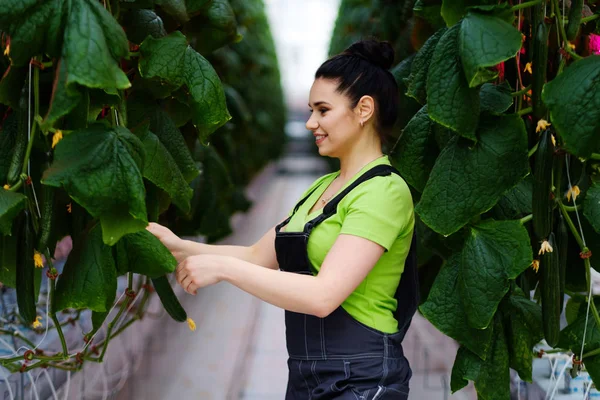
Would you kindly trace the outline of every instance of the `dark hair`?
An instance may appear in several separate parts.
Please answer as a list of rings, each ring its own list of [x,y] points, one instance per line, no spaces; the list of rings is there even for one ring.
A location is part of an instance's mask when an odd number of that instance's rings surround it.
[[[367,95],[373,97],[375,104],[375,127],[384,145],[389,144],[391,132],[398,115],[398,87],[395,79],[389,70],[393,66],[395,51],[389,42],[372,39],[366,39],[353,44],[341,53],[330,58],[321,65],[315,75],[315,79],[322,78],[336,80],[340,83],[336,91],[349,97],[352,108],[356,107],[361,97]]]

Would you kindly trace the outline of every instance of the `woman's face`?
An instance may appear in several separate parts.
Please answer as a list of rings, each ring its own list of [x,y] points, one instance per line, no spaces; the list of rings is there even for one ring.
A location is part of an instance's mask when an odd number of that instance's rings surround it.
[[[338,158],[347,152],[357,140],[360,134],[360,124],[359,115],[350,108],[350,101],[346,96],[336,92],[337,82],[327,79],[320,78],[315,80],[310,91],[309,100],[309,107],[311,111],[311,115],[305,127],[313,133],[320,155]]]

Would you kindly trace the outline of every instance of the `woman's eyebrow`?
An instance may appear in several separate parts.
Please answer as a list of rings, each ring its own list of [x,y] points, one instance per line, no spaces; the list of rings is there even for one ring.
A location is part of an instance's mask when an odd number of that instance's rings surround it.
[[[318,107],[320,105],[325,104],[330,105],[330,104],[324,101],[321,101],[314,103],[313,107]],[[309,102],[308,106],[311,107],[310,103]]]

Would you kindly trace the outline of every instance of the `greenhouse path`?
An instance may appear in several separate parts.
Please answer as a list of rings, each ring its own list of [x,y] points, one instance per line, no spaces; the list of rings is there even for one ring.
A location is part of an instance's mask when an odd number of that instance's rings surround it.
[[[173,322],[168,316],[150,322],[152,331],[139,368],[114,398],[121,400],[162,400],[167,399],[188,400],[283,400],[285,392],[287,374],[283,310],[262,302],[226,283],[222,283],[199,291],[197,296],[188,296],[177,286],[176,291],[188,313],[196,322],[198,329],[194,332],[189,331],[186,325]],[[284,158],[268,166],[249,186],[247,194],[254,204],[247,214],[233,216],[234,233],[221,243],[247,245],[252,243],[284,217],[304,190],[319,176],[327,171],[325,163],[310,153],[311,143],[291,142]],[[417,315],[404,342],[404,349],[413,369],[410,400],[470,400],[476,398],[471,387],[453,395],[449,393],[450,373],[457,347],[452,340],[442,335],[425,320]]]

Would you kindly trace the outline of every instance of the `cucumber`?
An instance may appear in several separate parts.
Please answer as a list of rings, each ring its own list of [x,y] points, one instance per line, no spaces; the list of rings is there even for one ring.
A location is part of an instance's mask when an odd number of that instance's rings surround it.
[[[559,259],[559,268],[560,290],[560,309],[562,313],[564,303],[564,297],[566,276],[567,260],[568,238],[569,234],[568,229],[563,216],[559,214],[556,231],[556,239],[558,251]]]
[[[581,24],[584,2],[583,0],[572,0],[568,18],[568,24],[565,32],[567,40],[570,41],[574,40],[576,37]]]
[[[552,201],[551,197],[552,187],[552,180],[553,160],[554,146],[552,142],[550,132],[546,130],[541,136],[536,154],[533,187],[532,204],[533,224],[534,232],[539,240],[544,240],[550,233],[552,226]]]
[[[546,111],[546,106],[543,104],[541,95],[543,87],[546,81],[548,57],[548,29],[544,21],[541,21],[537,26],[534,34],[532,56],[532,96],[531,98],[534,117],[539,120],[545,117]]]
[[[34,235],[33,231],[30,210],[24,210],[22,218],[16,222],[20,225],[18,228],[20,232],[17,241],[16,289],[18,309],[20,314],[28,324],[32,324],[36,318],[35,280],[34,249]]]
[[[21,92],[21,96],[19,101],[18,120],[18,130],[15,145],[13,149],[13,153],[7,175],[7,181],[10,186],[14,185],[19,179],[22,171],[24,159],[28,143],[28,84],[26,82]]]
[[[561,312],[560,301],[560,281],[559,250],[555,240],[554,233],[550,232],[548,239],[548,243],[553,247],[553,252],[547,252],[540,257],[540,268],[542,273],[540,279],[542,307],[542,314],[544,333],[547,343],[554,348],[558,343],[560,332],[560,316]]]
[[[55,188],[50,186],[42,185],[42,205],[40,225],[40,233],[36,248],[39,252],[44,253],[49,244],[53,226],[54,210],[54,206]]]
[[[162,276],[151,280],[153,285],[167,313],[177,322],[185,322],[187,319],[187,315],[174,292],[166,276]]]

